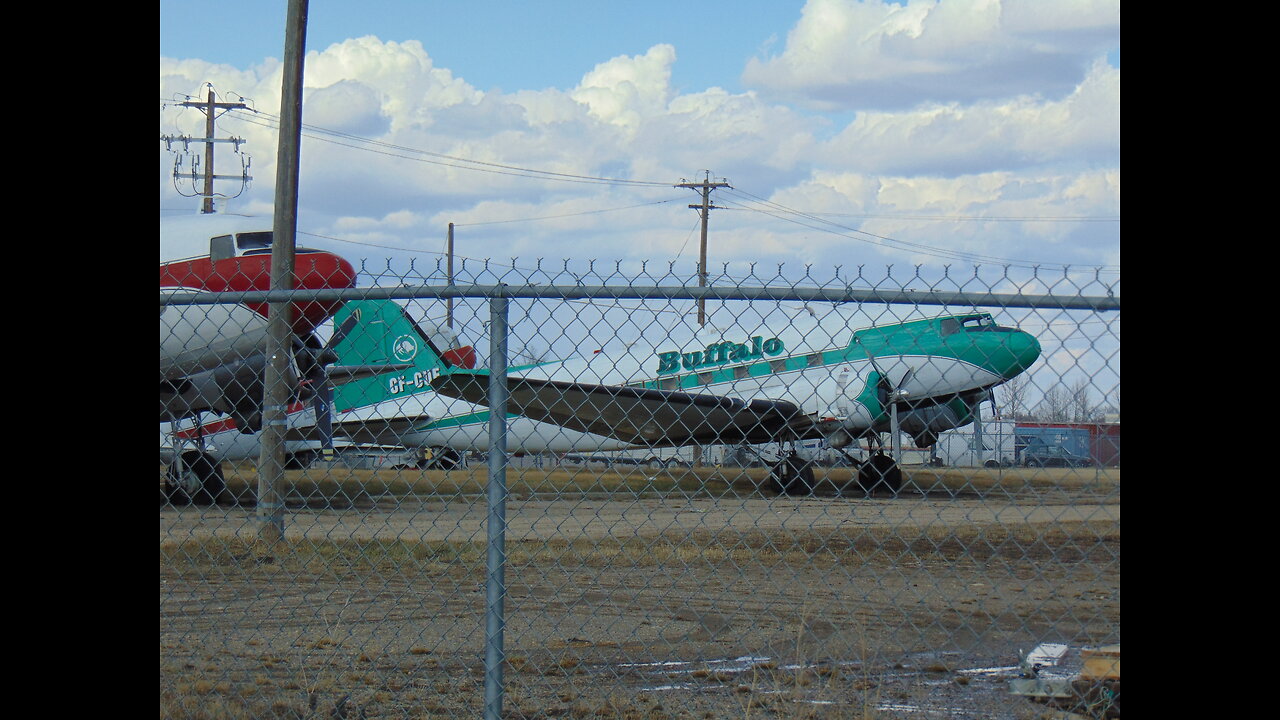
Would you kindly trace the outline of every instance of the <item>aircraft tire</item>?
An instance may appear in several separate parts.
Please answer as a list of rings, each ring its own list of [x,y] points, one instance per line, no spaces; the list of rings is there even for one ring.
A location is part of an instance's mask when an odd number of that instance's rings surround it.
[[[769,477],[771,485],[778,495],[807,495],[812,494],[815,484],[815,477],[812,465],[797,458],[785,458],[772,466]]]
[[[812,495],[816,486],[815,475],[812,463],[803,462],[799,471],[799,482],[800,488],[793,486],[793,490],[799,489],[804,491],[799,494],[808,495]]]
[[[859,484],[868,497],[872,495],[878,490],[882,488],[895,495],[900,491],[902,484],[902,476],[901,469],[893,459],[887,455],[878,452],[860,467],[858,478]]]
[[[220,463],[216,462],[207,454],[192,450],[182,453],[183,474],[179,475],[176,464],[170,465],[166,482],[166,493],[171,504],[182,507],[191,504],[204,506],[215,504],[225,489],[225,482]]]
[[[770,466],[769,479],[770,487],[774,490],[777,495],[782,496],[788,495],[790,490],[792,481],[789,471],[788,462],[784,459]]]

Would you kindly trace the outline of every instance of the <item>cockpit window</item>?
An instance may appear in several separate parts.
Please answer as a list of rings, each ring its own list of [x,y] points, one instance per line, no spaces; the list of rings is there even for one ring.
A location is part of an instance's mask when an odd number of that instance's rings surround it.
[[[941,321],[940,331],[942,336],[947,336],[960,331],[960,322],[953,318],[946,318]]]
[[[273,236],[273,232],[252,232],[248,233],[241,233],[236,236],[237,246],[242,253],[251,250],[259,250],[263,249],[270,250],[272,246]]]
[[[989,315],[967,317],[960,321],[965,332],[1013,332],[1012,328],[999,327]]]
[[[258,255],[271,253],[273,244],[273,233],[268,231],[241,233],[236,236],[237,246],[241,255]],[[295,254],[311,253],[316,251],[305,247],[295,246],[294,250]]]

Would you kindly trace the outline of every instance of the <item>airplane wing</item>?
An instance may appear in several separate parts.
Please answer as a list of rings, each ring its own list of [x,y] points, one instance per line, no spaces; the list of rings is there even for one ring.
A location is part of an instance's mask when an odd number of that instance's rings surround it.
[[[356,443],[369,444],[398,444],[401,437],[419,424],[431,420],[431,415],[424,415],[338,421],[332,422],[332,433],[334,438],[344,438]],[[287,429],[285,439],[289,441],[318,441],[322,440],[318,427],[314,425]]]
[[[518,415],[572,429],[645,445],[681,445],[693,442],[721,444],[768,442],[797,433],[802,437],[815,423],[795,405],[784,400],[742,399],[730,397],[622,386],[590,384],[514,377],[508,378],[509,410]],[[432,385],[443,395],[482,405],[488,405],[488,374],[445,373],[432,380]]]

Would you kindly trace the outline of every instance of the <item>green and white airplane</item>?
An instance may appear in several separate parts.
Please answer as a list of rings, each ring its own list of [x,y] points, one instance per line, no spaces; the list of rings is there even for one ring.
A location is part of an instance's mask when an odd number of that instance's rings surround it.
[[[576,432],[615,439],[631,446],[657,447],[696,444],[779,444],[788,448],[772,469],[774,487],[783,494],[809,493],[814,486],[813,470],[793,449],[799,441],[821,438],[838,450],[866,438],[879,448],[861,468],[859,482],[869,491],[882,484],[896,494],[902,476],[893,458],[885,453],[880,433],[908,433],[920,448],[934,445],[940,432],[973,422],[979,405],[994,387],[1027,370],[1040,356],[1040,343],[1027,332],[997,325],[989,313],[968,313],[878,326],[851,332],[835,344],[817,345],[815,339],[839,337],[795,322],[782,330],[708,337],[705,331],[687,344],[639,354],[632,348],[516,370],[508,375],[509,412]],[[488,371],[450,368],[430,381],[440,394],[480,405],[487,404]]]

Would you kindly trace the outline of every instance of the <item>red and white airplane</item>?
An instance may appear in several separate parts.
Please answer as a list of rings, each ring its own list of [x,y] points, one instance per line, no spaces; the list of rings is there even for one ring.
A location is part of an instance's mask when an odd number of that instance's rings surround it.
[[[180,420],[207,411],[230,415],[244,431],[260,429],[266,356],[267,308],[265,304],[163,305],[160,310],[160,422]],[[273,219],[220,214],[160,218],[160,293],[202,291],[269,291]],[[336,357],[315,335],[313,331],[335,313],[341,302],[306,302],[293,305],[293,355],[289,380],[294,401],[306,399],[327,378],[326,367]],[[304,248],[295,249],[295,289],[351,288],[355,286],[356,272],[350,262],[332,253]]]

